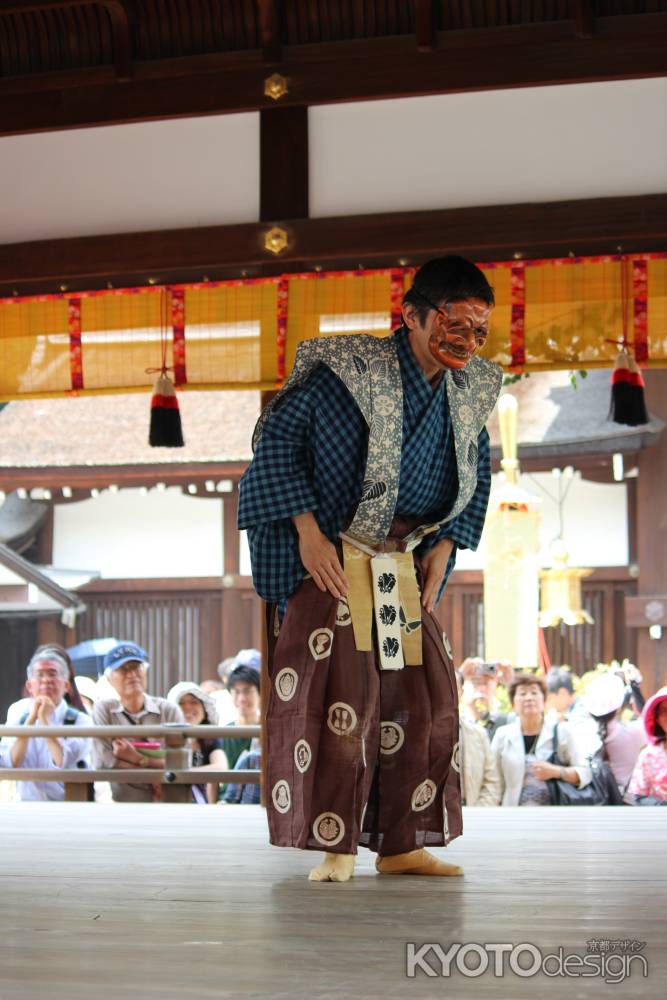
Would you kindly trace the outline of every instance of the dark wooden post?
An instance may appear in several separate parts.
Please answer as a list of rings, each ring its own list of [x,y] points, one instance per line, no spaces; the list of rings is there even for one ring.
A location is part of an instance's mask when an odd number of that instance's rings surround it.
[[[94,786],[92,782],[64,782],[65,796],[65,801],[70,802],[80,802],[93,801],[92,791]]]
[[[165,777],[171,772],[188,769],[190,765],[189,752],[186,746],[186,734],[182,731],[176,730],[172,733],[168,733],[165,739]],[[192,791],[190,785],[171,783],[165,781],[162,786],[162,801],[172,803],[188,803],[192,801]]]
[[[260,111],[260,221],[270,223],[286,219],[308,218],[309,208],[308,107],[279,107]],[[262,805],[266,805],[267,790],[265,786],[266,718],[269,685],[268,662],[268,647],[266,629],[266,606],[262,601],[258,609],[261,619],[261,649],[262,659],[261,682],[261,758],[260,793]],[[272,390],[261,393],[262,410],[276,394]],[[289,262],[292,269],[296,266],[294,262]]]
[[[667,593],[667,507],[664,500],[667,495],[667,433],[663,432],[658,445],[639,452],[639,475],[637,480],[636,531],[638,564],[639,562],[638,596]],[[648,695],[667,683],[667,629],[659,640],[649,637],[648,625],[639,628],[638,647],[638,666],[645,679],[644,691]],[[644,373],[646,388],[646,404],[651,413],[667,421],[667,371],[653,370]]]

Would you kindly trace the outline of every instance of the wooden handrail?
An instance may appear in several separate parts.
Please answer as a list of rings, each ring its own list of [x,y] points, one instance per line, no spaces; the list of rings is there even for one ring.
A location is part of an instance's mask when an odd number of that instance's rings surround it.
[[[122,738],[156,736],[174,738],[180,736],[185,740],[191,738],[218,738],[225,737],[243,739],[260,737],[260,725],[236,726],[189,725],[181,723],[170,724],[99,726],[66,726],[62,725],[46,726],[18,726],[0,725],[0,737],[47,737],[71,737],[75,735],[82,738]]]
[[[70,769],[46,769],[0,768],[0,780],[39,782],[76,783],[110,782],[116,784],[160,783],[165,784],[205,784],[210,783],[259,784],[260,770],[203,770],[196,768],[175,771],[152,769],[123,770],[119,769],[102,769],[98,770],[82,768]]]
[[[159,737],[164,739],[165,745],[164,767],[149,769],[89,769],[85,767],[70,769],[55,768],[51,769],[0,768],[0,780],[64,783],[66,800],[81,800],[87,791],[77,787],[85,784],[89,786],[97,781],[121,784],[159,783],[166,789],[162,794],[164,801],[184,801],[189,792],[178,790],[173,786],[220,782],[242,784],[257,784],[260,780],[260,770],[213,770],[187,767],[187,754],[186,743],[191,737],[204,738],[224,736],[242,739],[254,738],[260,736],[260,726],[217,726],[175,723],[138,726],[0,726],[0,737],[62,737],[97,738]]]

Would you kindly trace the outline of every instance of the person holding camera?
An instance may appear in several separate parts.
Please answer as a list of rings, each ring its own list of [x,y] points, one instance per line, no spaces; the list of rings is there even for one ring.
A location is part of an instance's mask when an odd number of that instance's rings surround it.
[[[499,728],[511,721],[514,716],[502,713],[497,710],[496,694],[499,683],[509,684],[512,674],[511,667],[505,664],[485,661],[478,657],[469,657],[461,663],[460,672],[462,687],[461,714],[469,722],[484,730],[490,743]]]

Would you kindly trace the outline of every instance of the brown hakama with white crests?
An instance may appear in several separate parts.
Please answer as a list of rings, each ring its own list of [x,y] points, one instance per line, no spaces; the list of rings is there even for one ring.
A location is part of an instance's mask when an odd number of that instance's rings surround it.
[[[441,628],[434,617],[422,610],[423,665],[380,671],[376,652],[357,652],[348,604],[320,591],[312,580],[307,578],[289,600],[285,618],[279,629],[276,608],[269,605],[268,620],[270,690],[267,715],[266,784],[271,844],[354,855],[359,844],[386,856],[448,843],[462,833],[459,752],[458,696],[453,666]]]

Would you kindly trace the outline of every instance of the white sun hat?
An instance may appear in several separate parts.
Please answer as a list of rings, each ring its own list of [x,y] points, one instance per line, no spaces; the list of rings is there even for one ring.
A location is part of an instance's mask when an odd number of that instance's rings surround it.
[[[606,673],[591,682],[582,698],[584,706],[592,716],[601,717],[618,710],[623,704],[625,697],[625,684],[616,674]]]

